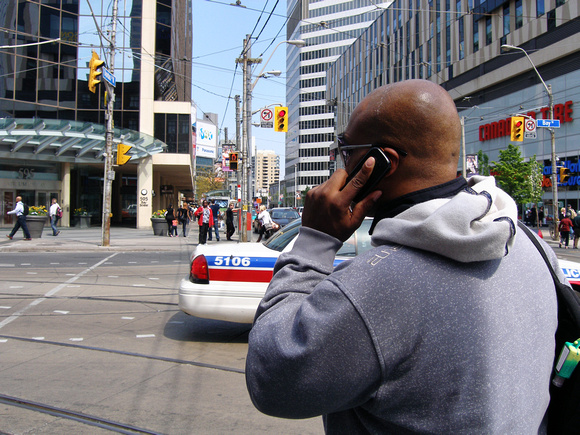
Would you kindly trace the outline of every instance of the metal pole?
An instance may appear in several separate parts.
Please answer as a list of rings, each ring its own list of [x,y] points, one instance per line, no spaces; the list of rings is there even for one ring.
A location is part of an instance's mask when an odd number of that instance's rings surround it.
[[[112,183],[115,177],[115,173],[113,167],[113,113],[115,96],[113,87],[106,83],[107,94],[106,129],[106,145],[104,176],[103,208],[102,225],[102,246],[110,246],[110,225],[111,205]],[[118,0],[114,0],[110,46],[110,55],[109,68],[112,75],[114,73],[116,26],[118,9]]]
[[[246,220],[244,228],[246,235],[245,241],[251,241],[251,230],[247,232],[247,214],[251,211],[252,205],[252,194],[251,157],[252,153],[251,144],[252,132],[251,134],[252,100],[251,77],[251,67],[252,63],[251,54],[250,35],[247,35],[247,42],[246,61],[245,86],[246,90],[245,121],[246,149],[246,157],[243,162],[245,170],[245,175],[246,195],[245,199],[247,206]]]
[[[553,205],[554,217],[555,229],[556,233],[558,229],[559,213],[557,175],[557,163],[555,143],[555,128],[550,128],[551,137],[552,171],[552,183]],[[553,110],[554,106],[553,101],[553,97],[551,85],[547,85],[546,88],[549,98],[549,115],[550,119],[553,119]]]
[[[466,158],[465,137],[465,118],[462,116],[460,119],[461,124],[462,136],[462,153],[463,157],[462,170],[462,174],[465,179],[466,177]]]
[[[294,208],[298,207],[297,206],[297,168],[297,164],[295,164],[294,167]]]
[[[243,230],[241,231],[243,243],[248,241],[248,236],[251,242],[251,231],[247,231],[247,214],[250,210],[251,204],[251,140],[251,117],[252,113],[251,104],[251,93],[252,89],[251,80],[251,65],[255,63],[259,63],[263,60],[260,58],[254,59],[250,57],[251,50],[250,41],[250,35],[246,35],[244,42],[244,46],[243,57],[236,59],[236,63],[242,64],[244,85],[243,88],[243,94],[242,121],[245,140],[242,141],[242,174],[241,178],[242,190],[242,220]]]
[[[551,149],[552,171],[551,177],[552,185],[553,204],[552,208],[553,212],[553,221],[555,225],[555,233],[557,233],[559,217],[558,202],[557,162],[555,144],[555,129],[550,127],[551,137]],[[507,44],[503,44],[500,48],[510,50],[514,49],[523,52],[543,85],[549,97],[549,118],[553,120],[553,110],[554,106],[553,101],[553,97],[551,85],[546,84],[526,50],[520,47]]]

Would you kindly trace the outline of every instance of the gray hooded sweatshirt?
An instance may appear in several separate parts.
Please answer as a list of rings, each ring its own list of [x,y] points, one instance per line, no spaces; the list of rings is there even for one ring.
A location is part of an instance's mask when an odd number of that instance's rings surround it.
[[[533,434],[544,431],[542,421],[549,402],[549,382],[554,355],[554,335],[557,324],[557,307],[553,280],[539,253],[525,234],[516,231],[517,209],[512,199],[496,186],[493,177],[471,177],[468,188],[449,198],[438,198],[416,204],[395,216],[378,221],[372,236],[373,249],[333,268],[334,256],[342,244],[338,239],[303,226],[292,250],[278,258],[273,279],[259,307],[249,341],[246,371],[247,388],[256,407],[266,414],[288,418],[305,418],[322,415],[327,433]],[[565,281],[551,249],[547,249],[561,280]]]

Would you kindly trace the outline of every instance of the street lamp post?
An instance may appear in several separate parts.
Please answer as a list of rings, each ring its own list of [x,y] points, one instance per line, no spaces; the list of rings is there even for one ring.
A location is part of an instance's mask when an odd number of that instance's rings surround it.
[[[558,196],[557,173],[557,161],[555,145],[555,129],[550,127],[551,139],[551,149],[552,171],[551,177],[552,181],[553,208],[553,219],[555,226],[555,233],[557,233],[558,223]],[[554,107],[553,100],[553,96],[551,86],[546,84],[527,52],[523,48],[511,45],[505,44],[500,47],[506,50],[517,50],[523,52],[527,58],[548,94],[549,100],[549,118],[553,120],[553,111]]]
[[[251,65],[262,62],[262,58],[250,58],[251,46],[250,35],[246,35],[244,43],[243,57],[236,59],[236,63],[242,64],[243,74],[244,79],[243,98],[242,121],[245,139],[243,140],[242,161],[242,222],[242,241],[247,242],[251,237],[251,231],[246,231],[247,225],[247,214],[251,206],[251,177],[250,154],[251,139],[252,91],[260,78],[265,77],[264,71],[268,63],[276,50],[281,44],[286,43],[300,47],[307,45],[304,40],[289,40],[280,42],[274,49],[253,83],[251,83]],[[272,75],[279,75],[279,71],[273,71]]]

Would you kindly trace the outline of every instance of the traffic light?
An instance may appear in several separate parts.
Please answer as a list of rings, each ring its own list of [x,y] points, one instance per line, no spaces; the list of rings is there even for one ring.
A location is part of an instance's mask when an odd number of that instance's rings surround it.
[[[122,165],[126,164],[131,158],[132,157],[125,154],[132,148],[132,146],[119,143],[117,146],[117,165],[121,166]]]
[[[569,177],[569,169],[565,167],[560,167],[559,170],[560,178],[560,182],[561,184],[565,184],[567,181]]]
[[[275,115],[274,130],[277,132],[288,132],[288,107],[275,107]]]
[[[524,117],[516,116],[511,118],[511,136],[510,136],[512,141],[523,141],[524,119]]]
[[[239,157],[237,152],[233,152],[229,154],[229,167],[231,171],[237,171],[238,169],[238,157]]]
[[[96,91],[96,85],[101,82],[99,76],[103,73],[100,69],[104,63],[104,61],[99,59],[98,54],[93,50],[91,59],[89,62],[89,70],[90,68],[88,83],[88,87],[90,92],[95,93]]]

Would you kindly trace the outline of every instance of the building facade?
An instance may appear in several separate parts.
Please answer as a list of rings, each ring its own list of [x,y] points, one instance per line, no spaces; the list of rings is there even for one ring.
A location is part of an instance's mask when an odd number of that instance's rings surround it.
[[[289,19],[287,27],[287,40],[304,40],[307,45],[301,48],[287,46],[287,71],[299,70],[299,75],[288,76],[286,101],[289,108],[289,128],[286,139],[285,176],[287,193],[290,198],[310,187],[324,182],[331,174],[330,148],[334,140],[334,108],[328,105],[326,93],[327,69],[383,11],[390,1],[385,2],[368,0],[288,0],[287,7]]]
[[[279,180],[280,164],[280,158],[274,151],[268,150],[258,150],[256,153],[255,175],[256,183],[256,195],[260,197],[265,197],[269,196],[269,187],[273,184],[277,184]]]
[[[381,85],[416,78],[431,80],[443,86],[455,100],[464,128],[464,150],[458,171],[464,169],[465,156],[483,151],[491,163],[498,160],[500,150],[506,149],[510,139],[510,118],[516,114],[538,119],[549,119],[549,99],[546,87],[552,91],[554,106],[554,119],[560,120],[560,128],[555,130],[556,153],[559,158],[558,165],[570,168],[571,177],[564,183],[559,183],[559,205],[570,204],[576,209],[580,206],[579,176],[580,122],[574,120],[574,110],[580,94],[580,27],[578,2],[558,0],[457,0],[396,0],[328,69],[327,93],[335,108],[337,134],[343,132],[354,107],[370,92]],[[549,205],[552,198],[550,177],[551,171],[551,135],[547,128],[537,128],[535,136],[513,144],[519,146],[525,159],[535,158],[544,164],[544,201]],[[523,48],[529,54],[529,60],[522,51],[501,49],[505,44]]]
[[[53,196],[64,206],[63,225],[73,224],[74,210],[86,209],[95,225],[102,220],[105,119],[107,95],[103,77],[95,93],[89,92],[87,84],[88,64],[94,51],[114,74],[114,144],[124,142],[132,145],[131,160],[127,165],[115,168],[112,199],[113,223],[149,227],[152,211],[178,200],[181,191],[192,190],[191,155],[192,131],[191,77],[192,21],[191,1],[175,2],[168,0],[119,0],[114,60],[110,56],[113,2],[102,0],[91,1],[92,12],[87,2],[79,0],[2,0],[0,4],[0,18],[3,30],[0,36],[0,155],[2,162],[0,172],[0,190],[2,205],[0,225],[12,225],[11,217],[5,214],[12,208],[15,196],[20,195],[31,205],[48,205]],[[21,130],[30,131],[26,136],[18,135]]]

